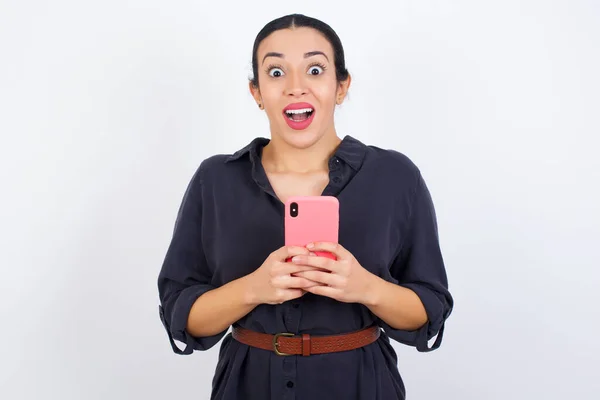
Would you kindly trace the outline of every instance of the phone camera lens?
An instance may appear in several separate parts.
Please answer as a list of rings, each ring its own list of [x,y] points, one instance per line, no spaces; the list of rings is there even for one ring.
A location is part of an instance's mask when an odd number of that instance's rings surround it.
[[[298,204],[294,202],[290,204],[290,213],[291,217],[297,217],[298,215]]]

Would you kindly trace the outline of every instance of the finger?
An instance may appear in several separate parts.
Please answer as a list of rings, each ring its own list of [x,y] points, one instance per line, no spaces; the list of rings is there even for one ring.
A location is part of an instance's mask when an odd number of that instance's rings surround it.
[[[303,289],[307,292],[317,295],[328,297],[336,300],[340,298],[341,294],[340,289],[338,289],[333,287],[325,286],[316,286]]]
[[[327,286],[327,285],[317,282],[310,281],[313,282],[310,285],[303,288],[301,289],[305,290],[309,288],[311,288],[317,286]]]
[[[297,265],[311,266],[330,271],[334,272],[338,271],[338,264],[334,261],[330,259],[325,257],[305,255],[297,255],[292,258],[292,262]]]
[[[328,242],[315,242],[307,244],[306,248],[312,251],[325,251],[331,253],[336,256],[338,260],[344,258],[349,258],[350,254],[345,248],[338,243]]]
[[[295,299],[301,297],[307,293],[309,293],[305,290],[301,289],[285,289],[284,293],[278,302],[280,304],[281,304],[287,301]]]
[[[307,248],[300,246],[285,246],[275,251],[274,255],[278,261],[283,261],[288,258],[293,257],[297,255],[305,255],[311,253]]]
[[[312,286],[316,283],[304,277],[296,277],[285,275],[273,278],[272,285],[277,288],[283,289],[294,288],[294,289],[299,288],[306,288]]]
[[[307,281],[311,283],[309,283],[305,284],[307,285],[300,288],[295,288],[297,289],[305,291],[310,288],[318,286],[328,286],[319,282]],[[289,289],[283,289],[286,290],[296,290],[291,288]]]
[[[332,272],[328,270],[315,267],[309,267],[313,269],[307,270],[306,271],[319,271],[324,272],[329,274],[333,273]],[[297,274],[301,274],[305,271],[299,271],[301,272],[293,273],[292,272],[291,276],[297,276]]]
[[[304,271],[306,272],[301,272],[295,275],[304,278],[311,281],[321,283],[329,286],[336,287],[341,286],[341,279],[343,278],[338,275],[320,271]]]
[[[306,271],[325,270],[318,267],[306,265],[301,265],[290,263],[283,263],[277,267],[276,272],[277,275],[287,275],[294,274],[300,272]]]

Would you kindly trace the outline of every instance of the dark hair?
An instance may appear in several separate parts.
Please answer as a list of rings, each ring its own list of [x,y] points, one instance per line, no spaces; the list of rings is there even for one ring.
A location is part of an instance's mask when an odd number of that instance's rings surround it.
[[[327,24],[317,19],[300,14],[290,14],[274,20],[265,25],[256,37],[253,48],[252,63],[253,76],[250,80],[254,87],[258,87],[258,68],[257,53],[259,45],[264,39],[277,30],[305,27],[313,28],[323,34],[330,43],[334,51],[334,59],[337,81],[340,82],[347,80],[349,73],[345,66],[344,50],[340,39],[334,30]]]

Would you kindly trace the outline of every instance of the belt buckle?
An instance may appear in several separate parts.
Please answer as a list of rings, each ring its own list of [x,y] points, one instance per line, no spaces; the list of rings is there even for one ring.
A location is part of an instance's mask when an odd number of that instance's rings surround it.
[[[282,336],[288,337],[292,337],[295,335],[292,333],[278,333],[274,335],[273,340],[273,349],[276,354],[280,356],[288,356],[293,354],[291,354],[280,352],[278,348],[279,344],[278,342],[278,338]]]

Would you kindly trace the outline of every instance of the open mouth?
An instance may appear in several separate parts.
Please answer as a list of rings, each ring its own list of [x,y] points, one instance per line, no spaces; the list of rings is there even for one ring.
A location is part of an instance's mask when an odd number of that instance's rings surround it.
[[[314,112],[314,109],[310,108],[303,108],[305,109],[290,110],[286,110],[285,113],[288,119],[295,122],[301,122],[306,120],[309,119]]]

